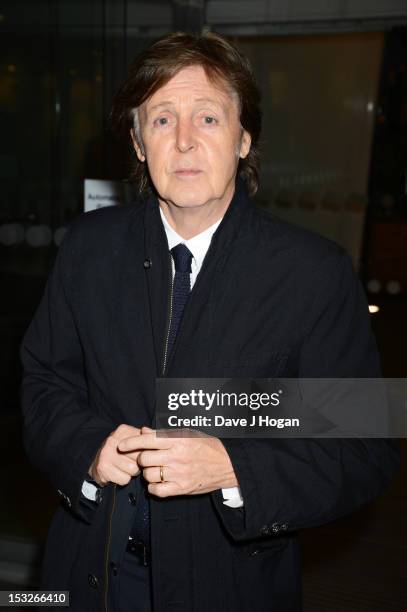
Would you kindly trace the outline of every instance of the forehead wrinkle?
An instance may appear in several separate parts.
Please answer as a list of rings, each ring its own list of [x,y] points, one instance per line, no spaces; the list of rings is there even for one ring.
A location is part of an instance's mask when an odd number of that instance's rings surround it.
[[[212,104],[218,107],[223,111],[225,115],[229,115],[229,111],[228,104],[224,101],[208,97],[203,97],[193,98],[193,105],[201,104],[203,103],[208,104]],[[174,107],[178,101],[179,100],[166,100],[155,104],[149,108],[148,103],[144,106],[145,112],[147,115],[163,107]],[[229,98],[232,102],[236,102],[235,96],[230,96]],[[184,106],[184,101],[181,101],[181,106]]]
[[[214,104],[223,108],[226,108],[226,105],[219,101],[209,97],[202,97],[198,98],[195,98],[193,101],[194,104],[199,103],[207,103]],[[148,109],[149,112],[153,111],[161,107],[166,106],[175,106],[175,103],[176,104],[174,100],[167,100],[158,103]]]

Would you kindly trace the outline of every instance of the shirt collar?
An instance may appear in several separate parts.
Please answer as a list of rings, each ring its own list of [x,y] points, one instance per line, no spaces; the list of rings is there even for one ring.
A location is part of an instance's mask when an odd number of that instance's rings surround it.
[[[199,268],[201,266],[211,242],[212,237],[221,222],[222,218],[206,229],[192,238],[187,240],[181,237],[169,224],[160,206],[160,214],[165,230],[168,242],[168,245],[170,250],[179,243],[185,244],[192,254],[196,264]]]

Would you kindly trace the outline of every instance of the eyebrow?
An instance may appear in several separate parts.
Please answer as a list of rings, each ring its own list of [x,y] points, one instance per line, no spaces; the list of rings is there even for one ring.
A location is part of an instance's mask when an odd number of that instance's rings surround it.
[[[225,111],[226,110],[223,104],[213,99],[204,97],[202,98],[198,98],[193,101],[196,103],[202,103],[202,102],[215,104],[216,105],[220,107]],[[174,105],[174,102],[170,100],[166,101],[163,101],[155,105],[149,109],[148,108],[147,112],[151,112],[161,107]]]

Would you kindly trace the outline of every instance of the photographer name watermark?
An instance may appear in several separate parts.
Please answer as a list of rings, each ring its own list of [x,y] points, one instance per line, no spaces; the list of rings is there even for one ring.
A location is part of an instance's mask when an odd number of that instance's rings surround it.
[[[212,417],[197,415],[190,418],[186,417],[178,417],[174,415],[169,416],[167,420],[169,427],[175,427],[179,428],[190,427],[201,429],[202,428],[208,428],[217,427],[226,428],[230,427],[234,428],[259,427],[272,427],[280,429],[287,427],[300,427],[300,418],[295,418],[291,419],[287,418],[274,418],[266,415],[264,416],[255,414],[249,419],[242,417],[227,417],[220,415],[216,415]]]

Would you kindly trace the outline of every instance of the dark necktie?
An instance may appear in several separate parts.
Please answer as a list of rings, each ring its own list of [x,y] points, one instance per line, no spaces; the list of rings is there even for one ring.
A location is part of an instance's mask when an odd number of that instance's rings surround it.
[[[168,337],[167,352],[167,361],[171,354],[182,317],[184,308],[191,290],[190,285],[190,279],[192,254],[186,246],[181,243],[174,247],[170,251],[174,261],[175,267],[175,273],[173,281],[170,326]],[[141,481],[140,497],[137,506],[135,518],[131,534],[132,539],[148,544],[150,539],[149,532],[149,505],[147,489],[145,481]]]
[[[190,281],[192,254],[184,244],[181,243],[171,249],[171,253],[175,264],[175,273],[173,283],[171,316],[169,333],[168,338],[167,353],[168,357],[171,355],[181,320],[185,305],[188,299],[191,290]]]

